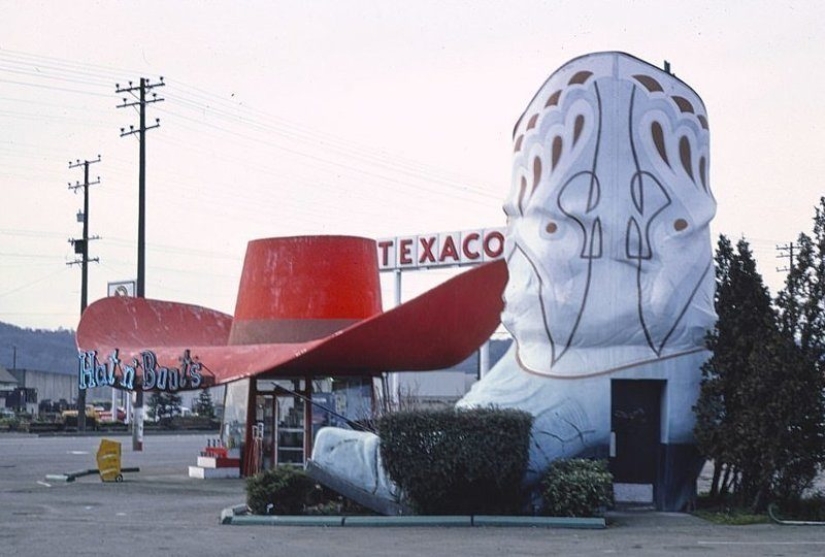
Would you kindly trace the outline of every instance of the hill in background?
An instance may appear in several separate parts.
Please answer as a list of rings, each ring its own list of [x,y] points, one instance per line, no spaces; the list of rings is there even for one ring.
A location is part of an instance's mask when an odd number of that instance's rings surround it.
[[[77,372],[77,351],[74,331],[61,329],[55,331],[26,329],[0,322],[0,365],[9,369],[24,369],[53,372],[63,374],[73,374]]]

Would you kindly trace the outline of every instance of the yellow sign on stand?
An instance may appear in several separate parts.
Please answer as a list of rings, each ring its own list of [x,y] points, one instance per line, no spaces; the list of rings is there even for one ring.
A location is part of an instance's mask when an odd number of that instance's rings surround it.
[[[96,457],[100,477],[103,482],[123,482],[121,458],[121,443],[107,439],[102,439]]]

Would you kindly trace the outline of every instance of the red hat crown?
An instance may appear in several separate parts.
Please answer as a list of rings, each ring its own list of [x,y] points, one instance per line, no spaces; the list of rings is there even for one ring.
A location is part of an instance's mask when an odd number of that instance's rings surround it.
[[[307,236],[297,237],[260,239],[248,243],[229,340],[229,344],[297,343],[325,337],[354,323],[381,313],[382,305],[375,240],[345,236]]]

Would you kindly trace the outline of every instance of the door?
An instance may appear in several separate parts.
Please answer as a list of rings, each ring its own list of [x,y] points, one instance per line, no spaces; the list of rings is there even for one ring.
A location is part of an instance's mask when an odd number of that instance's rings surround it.
[[[609,464],[614,480],[617,501],[644,503],[652,503],[654,499],[654,487],[657,481],[661,436],[661,403],[664,381],[644,380],[612,380],[611,385],[611,440]]]
[[[277,465],[288,464],[303,465],[305,461],[305,439],[306,430],[305,402],[302,397],[292,393],[286,394],[279,394],[275,395],[276,405],[275,436],[276,442],[275,456]]]
[[[270,394],[257,394],[256,399],[256,419],[253,428],[253,448],[252,452],[253,470],[257,472],[270,469],[275,465],[275,409],[276,401],[274,396]]]

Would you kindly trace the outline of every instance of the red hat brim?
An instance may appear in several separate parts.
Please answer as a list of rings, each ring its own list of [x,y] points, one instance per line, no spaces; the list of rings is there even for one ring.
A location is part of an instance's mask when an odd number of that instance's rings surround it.
[[[502,295],[507,279],[507,268],[503,260],[498,260],[474,268],[458,275],[400,306],[361,321],[323,338],[299,343],[280,343],[237,345],[227,345],[233,316],[199,306],[143,298],[110,297],[99,300],[87,307],[82,316],[76,335],[77,347],[84,352],[96,350],[101,360],[118,349],[120,361],[128,363],[146,350],[156,354],[158,366],[179,367],[179,361],[185,350],[205,368],[205,376],[214,378],[211,384],[222,384],[246,378],[289,376],[309,373],[315,375],[369,375],[387,371],[444,369],[463,361],[492,334],[499,324],[503,306]]]

